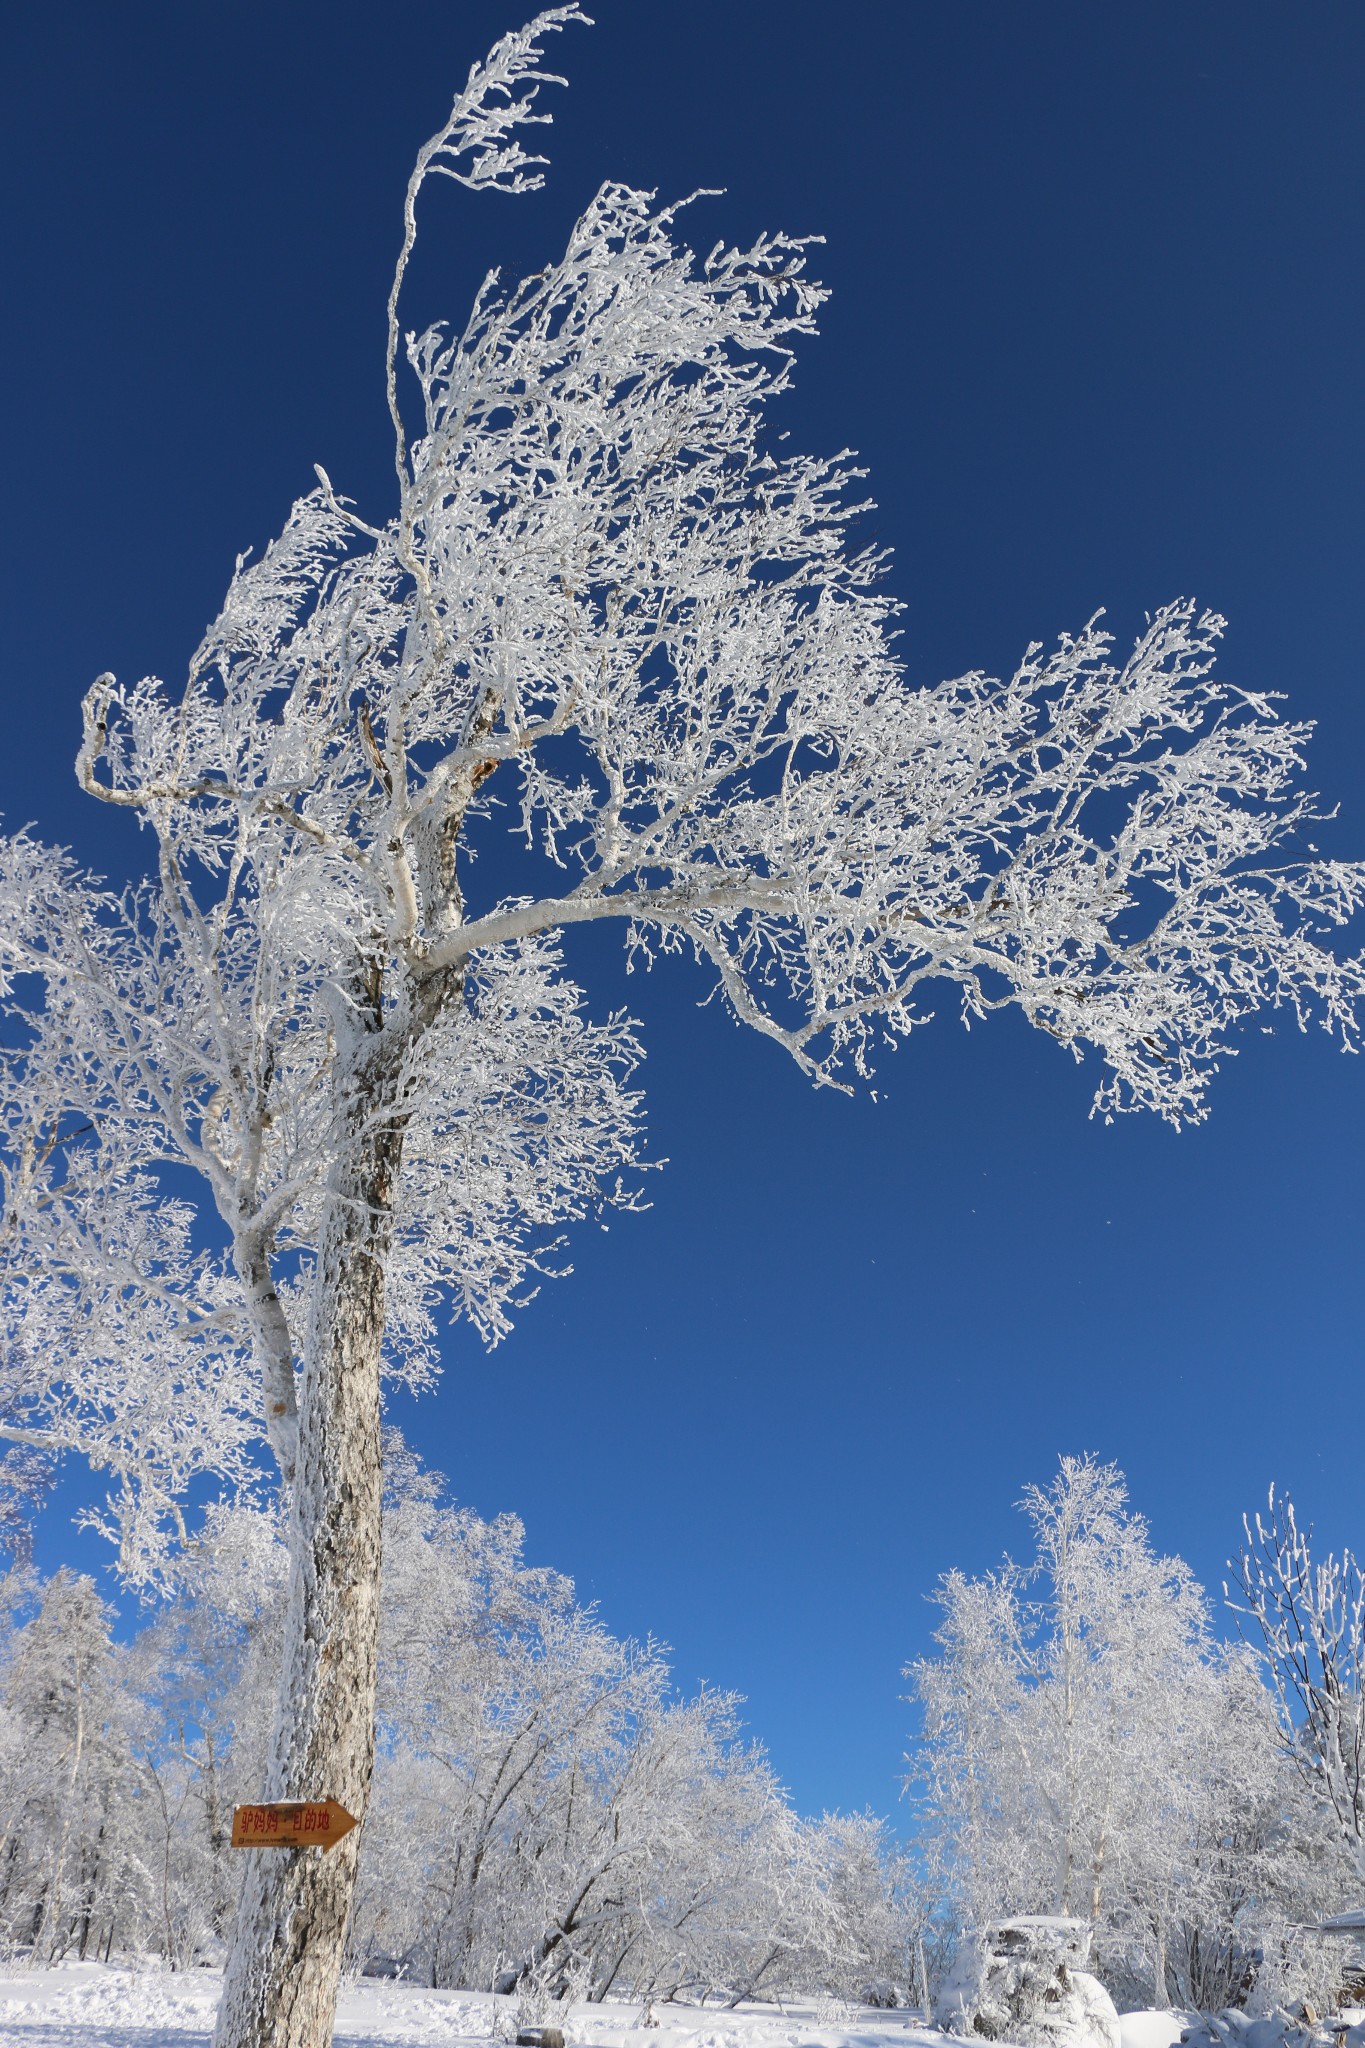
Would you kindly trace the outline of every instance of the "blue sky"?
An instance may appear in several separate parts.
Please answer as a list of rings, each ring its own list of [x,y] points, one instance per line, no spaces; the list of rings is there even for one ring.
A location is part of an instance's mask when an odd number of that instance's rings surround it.
[[[523,1514],[533,1557],[572,1572],[612,1627],[669,1639],[682,1680],[736,1688],[802,1805],[892,1806],[908,1724],[898,1667],[927,1643],[929,1588],[950,1564],[980,1570],[1023,1535],[1010,1505],[1067,1450],[1119,1461],[1158,1541],[1216,1586],[1243,1512],[1278,1479],[1328,1542],[1359,1541],[1360,1231],[1364,1066],[1286,1024],[1247,1035],[1198,1131],[1087,1120],[1092,1078],[1013,1018],[964,1034],[953,1005],[883,1068],[877,1101],[814,1094],[776,1050],[729,1025],[679,970],[625,980],[618,950],[594,934],[575,955],[602,1007],[625,999],[645,1023],[652,1146],[669,1161],[648,1215],[578,1235],[574,1276],[546,1291],[492,1360],[456,1331],[443,1390],[408,1417],[420,1446],[475,1507]],[[1286,4],[974,0],[843,5],[596,0],[597,28],[560,39],[548,190],[519,203],[430,190],[408,317],[460,316],[485,267],[534,268],[606,175],[675,193],[724,185],[691,230],[706,243],[778,226],[827,236],[818,267],[836,289],[782,422],[810,448],[857,447],[869,463],[914,681],[1012,664],[1028,640],[1078,626],[1101,604],[1124,639],[1152,606],[1186,591],[1230,616],[1225,672],[1317,721],[1313,778],[1342,814],[1320,837],[1333,854],[1365,855],[1365,732],[1360,677],[1365,16],[1355,0]],[[76,4],[11,18],[0,137],[5,188],[0,806],[117,874],[141,861],[136,836],[77,796],[71,774],[81,692],[98,670],[179,674],[242,546],[267,540],[319,462],[375,516],[389,509],[381,318],[406,171],[472,59],[523,11],[489,0],[377,10],[345,0]],[[53,1516],[41,1532],[42,1561],[92,1554]]]

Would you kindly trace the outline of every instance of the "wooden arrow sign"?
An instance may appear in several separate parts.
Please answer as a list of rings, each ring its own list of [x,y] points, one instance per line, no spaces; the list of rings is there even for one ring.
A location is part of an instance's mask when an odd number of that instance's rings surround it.
[[[297,1848],[316,1846],[326,1850],[336,1844],[357,1824],[357,1819],[334,1799],[313,1802],[295,1801],[241,1805],[234,1807],[231,1846]]]

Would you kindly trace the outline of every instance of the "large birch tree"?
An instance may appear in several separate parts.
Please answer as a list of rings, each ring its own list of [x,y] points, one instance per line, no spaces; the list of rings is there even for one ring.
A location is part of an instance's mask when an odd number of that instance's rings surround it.
[[[635,959],[692,953],[738,1019],[777,1041],[816,1082],[848,1085],[951,984],[969,1020],[1011,1004],[1074,1054],[1101,1061],[1097,1107],[1197,1119],[1209,1074],[1242,1018],[1268,1002],[1351,1037],[1363,972],[1325,944],[1361,898],[1361,870],[1295,853],[1313,804],[1299,785],[1304,729],[1212,674],[1221,619],[1182,601],[1158,611],[1122,660],[1096,622],[1025,655],[1015,675],[909,688],[893,654],[882,559],[859,542],[857,469],[789,452],[765,423],[821,301],[801,242],[780,234],[697,258],[679,241],[679,209],[608,183],[575,225],[562,257],[511,289],[489,278],[463,328],[402,336],[398,305],[427,178],[516,193],[540,176],[517,133],[537,120],[544,36],[583,16],[569,4],[500,41],[416,159],[388,312],[387,394],[396,445],[395,508],[367,521],[323,474],[258,561],[244,560],[181,685],[100,677],[86,696],[77,776],[91,797],[134,813],[156,854],[145,880],[115,889],[25,831],[0,847],[0,956],[9,1020],[4,1041],[5,1433],[24,1455],[80,1450],[112,1476],[107,1517],[131,1569],[153,1570],[195,1480],[249,1481],[263,1439],[291,1504],[292,1590],[266,1796],[329,1794],[364,1813],[373,1755],[382,1374],[429,1378],[437,1313],[464,1313],[491,1340],[554,1256],[559,1227],[603,1201],[630,1201],[638,1122],[630,1023],[590,1020],[561,952],[567,927],[616,919]],[[219,2026],[219,2048],[307,2048],[328,2040],[360,1834],[327,1855],[249,1853]],[[473,854],[498,829],[521,840],[529,889]]]

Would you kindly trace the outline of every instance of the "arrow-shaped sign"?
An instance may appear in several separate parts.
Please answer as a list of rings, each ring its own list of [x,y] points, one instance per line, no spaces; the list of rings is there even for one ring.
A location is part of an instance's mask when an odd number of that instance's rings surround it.
[[[261,1804],[238,1805],[234,1807],[231,1846],[297,1848],[315,1846],[328,1850],[358,1824],[356,1817],[333,1798],[322,1801],[290,1801]]]

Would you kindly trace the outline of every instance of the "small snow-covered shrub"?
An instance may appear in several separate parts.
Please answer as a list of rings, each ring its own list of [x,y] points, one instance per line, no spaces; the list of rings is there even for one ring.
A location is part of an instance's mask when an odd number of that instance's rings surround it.
[[[859,1996],[862,2004],[880,2010],[898,2009],[907,2005],[908,2000],[902,1987],[885,1978],[879,1978],[862,1985]]]
[[[1325,2026],[1308,2016],[1299,2017],[1281,2010],[1254,2016],[1232,2007],[1218,2013],[1206,2015],[1179,2036],[1183,2048],[1365,2048],[1365,2022]]]

